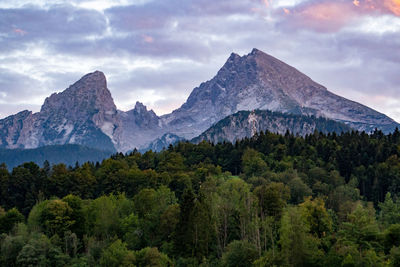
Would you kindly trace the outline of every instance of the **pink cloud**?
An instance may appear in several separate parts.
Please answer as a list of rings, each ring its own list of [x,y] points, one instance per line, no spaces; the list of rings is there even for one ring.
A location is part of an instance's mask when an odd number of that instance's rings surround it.
[[[371,15],[378,16],[384,14],[388,14],[396,16],[400,16],[400,0],[355,0],[351,1],[339,0],[326,0],[324,1],[309,1],[289,9],[284,7],[283,11],[286,22],[295,28],[308,28],[320,32],[334,32],[353,22],[357,18],[367,15]]]
[[[400,16],[400,0],[384,0],[383,3],[384,7],[395,15],[398,16]]]
[[[26,35],[27,33],[27,32],[23,30],[18,28],[14,28],[13,31],[18,34],[22,36]]]
[[[321,3],[316,3],[298,8],[290,9],[284,9],[285,15],[291,15],[287,18],[292,19],[291,24],[296,27],[309,28],[321,32],[328,32],[337,31],[351,21],[355,17],[356,13],[354,10],[353,6],[343,2],[323,2]]]
[[[154,38],[151,36],[147,35],[143,35],[143,41],[147,43],[153,43],[154,42]]]
[[[267,7],[271,6],[270,5],[270,0],[263,0],[264,5]]]

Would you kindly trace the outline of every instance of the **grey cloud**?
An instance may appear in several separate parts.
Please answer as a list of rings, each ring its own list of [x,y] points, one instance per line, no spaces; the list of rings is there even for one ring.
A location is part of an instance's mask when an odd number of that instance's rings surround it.
[[[34,96],[40,92],[40,87],[41,83],[36,79],[32,78],[28,75],[25,75],[10,71],[6,69],[0,68],[0,99],[9,103],[12,102],[17,102],[21,101],[21,96]]]
[[[156,0],[143,5],[134,5],[127,7],[117,7],[107,10],[106,13],[110,18],[111,26],[119,29],[131,31],[132,30],[145,30],[164,27],[172,20],[184,17],[199,17],[203,16],[207,17],[214,16],[224,16],[228,15],[250,13],[252,7],[259,7],[261,2],[262,1],[248,0],[223,0],[219,1],[203,0],[192,1],[182,0]]]
[[[102,34],[106,28],[106,18],[100,13],[96,11],[75,8],[67,5],[55,6],[47,10],[32,8],[8,9],[0,9],[0,32],[7,37],[0,40],[0,44],[6,46],[8,51],[13,50],[18,50],[25,46],[31,42],[44,42],[48,45],[54,43],[67,43],[71,40],[79,39],[86,36]],[[4,49],[0,52],[6,52]]]

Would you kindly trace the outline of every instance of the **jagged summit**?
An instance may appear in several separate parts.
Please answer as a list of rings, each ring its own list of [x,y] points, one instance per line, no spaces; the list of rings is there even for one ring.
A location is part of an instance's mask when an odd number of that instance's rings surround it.
[[[45,113],[52,116],[62,111],[61,116],[70,117],[92,116],[95,112],[103,113],[106,115],[112,115],[117,113],[113,99],[110,92],[107,87],[106,77],[101,71],[95,71],[95,72],[87,74],[80,79],[68,88],[62,92],[53,94],[46,99],[41,109],[41,113]]]
[[[95,71],[87,74],[82,77],[79,81],[83,81],[98,80],[103,80],[105,81],[106,79],[105,74],[101,71],[97,70]]]
[[[53,94],[45,100],[40,112],[34,114],[25,112],[21,114],[17,114],[13,119],[14,123],[10,128],[16,130],[12,138],[4,138],[0,146],[11,148],[34,148],[46,145],[69,144],[79,144],[110,151],[115,150],[115,146],[118,142],[118,131],[120,131],[120,121],[117,115],[117,110],[110,92],[107,87],[105,75],[99,71],[95,71],[84,76],[72,85],[62,92]],[[0,120],[0,128],[3,126]]]
[[[232,53],[215,77],[194,89],[185,103],[178,109],[169,114],[162,116],[163,124],[171,126],[168,131],[188,139],[199,134],[218,121],[227,116],[241,110],[251,110],[258,109],[305,115],[312,115],[324,117],[346,123],[358,130],[370,131],[377,127],[385,131],[392,131],[398,124],[383,114],[357,103],[331,93],[327,89],[293,67],[255,48],[249,54],[242,56]]]
[[[146,112],[148,111],[146,106],[142,103],[138,101],[137,101],[133,110],[134,110],[138,113]]]
[[[232,53],[215,77],[195,88],[182,106],[169,114],[158,117],[153,110],[148,110],[142,103],[137,102],[132,110],[125,112],[117,110],[110,92],[107,87],[106,77],[100,70],[85,75],[62,92],[53,94],[45,100],[40,112],[35,113],[24,111],[0,121],[0,148],[35,148],[40,146],[62,144],[79,144],[105,150],[115,150],[124,152],[137,148],[145,148],[158,138],[165,141],[184,138],[189,140],[199,135],[222,119],[239,111],[266,110],[302,115],[312,115],[326,118],[345,123],[352,128],[369,132],[376,128],[388,133],[400,125],[383,114],[357,103],[331,93],[324,87],[291,66],[255,48],[249,54],[242,56]],[[176,137],[162,139],[162,135]],[[275,126],[279,128],[286,127],[281,125]],[[279,120],[273,122],[279,124]]]
[[[88,91],[86,92],[96,93],[101,90],[105,90],[108,91],[107,86],[107,82],[106,77],[103,72],[96,70],[95,72],[89,73],[85,75],[67,89],[66,88],[65,92]]]

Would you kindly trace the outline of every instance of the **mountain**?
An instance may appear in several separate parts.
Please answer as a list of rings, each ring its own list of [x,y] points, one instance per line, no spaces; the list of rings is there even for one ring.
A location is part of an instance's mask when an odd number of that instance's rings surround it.
[[[323,117],[344,123],[357,130],[369,132],[376,128],[383,130],[385,133],[393,131],[399,124],[383,114],[367,107],[334,94],[294,68],[275,58],[254,48],[250,54],[242,56],[232,53],[215,77],[194,89],[185,103],[179,108],[171,113],[159,117],[152,110],[148,110],[142,103],[137,102],[133,110],[125,111],[117,110],[110,92],[107,87],[107,82],[104,73],[97,71],[86,75],[62,92],[53,94],[45,100],[40,112],[35,113],[24,111],[0,120],[0,148],[13,149],[19,148],[26,149],[52,145],[77,144],[106,151],[119,151],[126,152],[136,148],[168,146],[168,142],[183,139],[189,140],[201,134],[222,119],[243,110],[268,110],[290,114]],[[235,132],[242,132],[241,128],[230,128]],[[276,128],[285,128],[289,125],[283,124]]]
[[[74,166],[76,162],[82,163],[90,161],[93,162],[100,162],[112,155],[112,151],[105,151],[78,145],[54,145],[50,146],[46,146],[33,149],[0,149],[0,164],[5,163],[9,169],[10,169],[26,162],[34,162],[40,166],[43,166],[44,161],[48,160],[50,164],[54,164],[63,163],[69,166]]]
[[[314,133],[316,131],[326,133],[334,132],[339,133],[353,130],[349,126],[343,123],[324,118],[317,118],[313,116],[298,115],[285,113],[275,112],[264,110],[256,110],[254,111],[240,111],[223,119],[208,129],[199,136],[191,140],[192,142],[197,143],[204,140],[216,143],[224,141],[234,142],[237,140],[247,137],[251,137],[256,133],[269,131],[274,133],[285,134],[286,131],[303,136]]]
[[[79,144],[103,150],[112,151],[116,151],[114,146],[118,141],[113,138],[120,123],[117,114],[117,110],[106,84],[106,80],[103,73],[98,71],[86,75],[63,92],[53,94],[45,100],[40,112],[32,114],[32,112],[24,111],[0,121],[0,132],[1,140],[0,147],[5,148],[34,148],[48,145]]]
[[[242,57],[233,53],[214,78],[202,84],[193,90],[186,102],[178,109],[169,114],[162,116],[161,120],[167,131],[186,138],[191,138],[200,134],[212,125],[227,116],[242,110],[252,110],[256,109],[276,111],[287,113],[324,117],[345,123],[357,130],[371,132],[375,127],[387,132],[393,131],[398,125],[394,120],[372,109],[329,92],[325,87],[315,82],[294,68],[275,58],[254,48],[251,53]]]
[[[162,136],[158,138],[153,141],[145,148],[140,150],[140,152],[145,152],[151,150],[154,152],[158,152],[164,149],[164,148],[168,148],[169,145],[173,145],[179,142],[180,141],[184,141],[185,139],[178,136],[174,134],[168,133],[167,133]]]
[[[135,148],[140,148],[144,146],[142,145],[147,145],[163,133],[161,128],[159,124],[159,117],[155,114],[153,110],[148,111],[146,107],[141,102],[136,102],[135,108],[127,112],[119,111],[120,119],[122,123],[122,132],[118,146],[118,150],[126,152]]]
[[[0,148],[17,149],[15,148],[28,149],[51,145],[77,144],[106,151],[127,151],[145,143],[149,143],[159,136],[154,132],[159,131],[158,124],[159,117],[152,111],[148,111],[144,105],[138,102],[133,110],[126,112],[117,110],[110,92],[107,87],[105,75],[99,70],[84,76],[78,81],[62,92],[53,94],[45,100],[40,112],[34,113],[27,111],[23,111],[15,115],[10,116],[0,121]]]

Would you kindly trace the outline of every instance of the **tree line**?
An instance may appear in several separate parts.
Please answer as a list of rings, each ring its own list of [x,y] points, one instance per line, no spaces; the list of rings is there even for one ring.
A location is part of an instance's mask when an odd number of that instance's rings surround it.
[[[355,132],[323,134],[319,132],[303,137],[288,133],[282,135],[266,132],[232,143],[226,142],[217,144],[181,142],[158,153],[150,151],[141,154],[136,150],[126,154],[119,153],[101,162],[70,166],[59,164],[50,166],[46,161],[42,168],[29,161],[9,171],[3,163],[0,167],[0,265],[5,266],[400,266],[400,133],[398,129],[388,136],[377,130],[369,135],[363,132]]]

